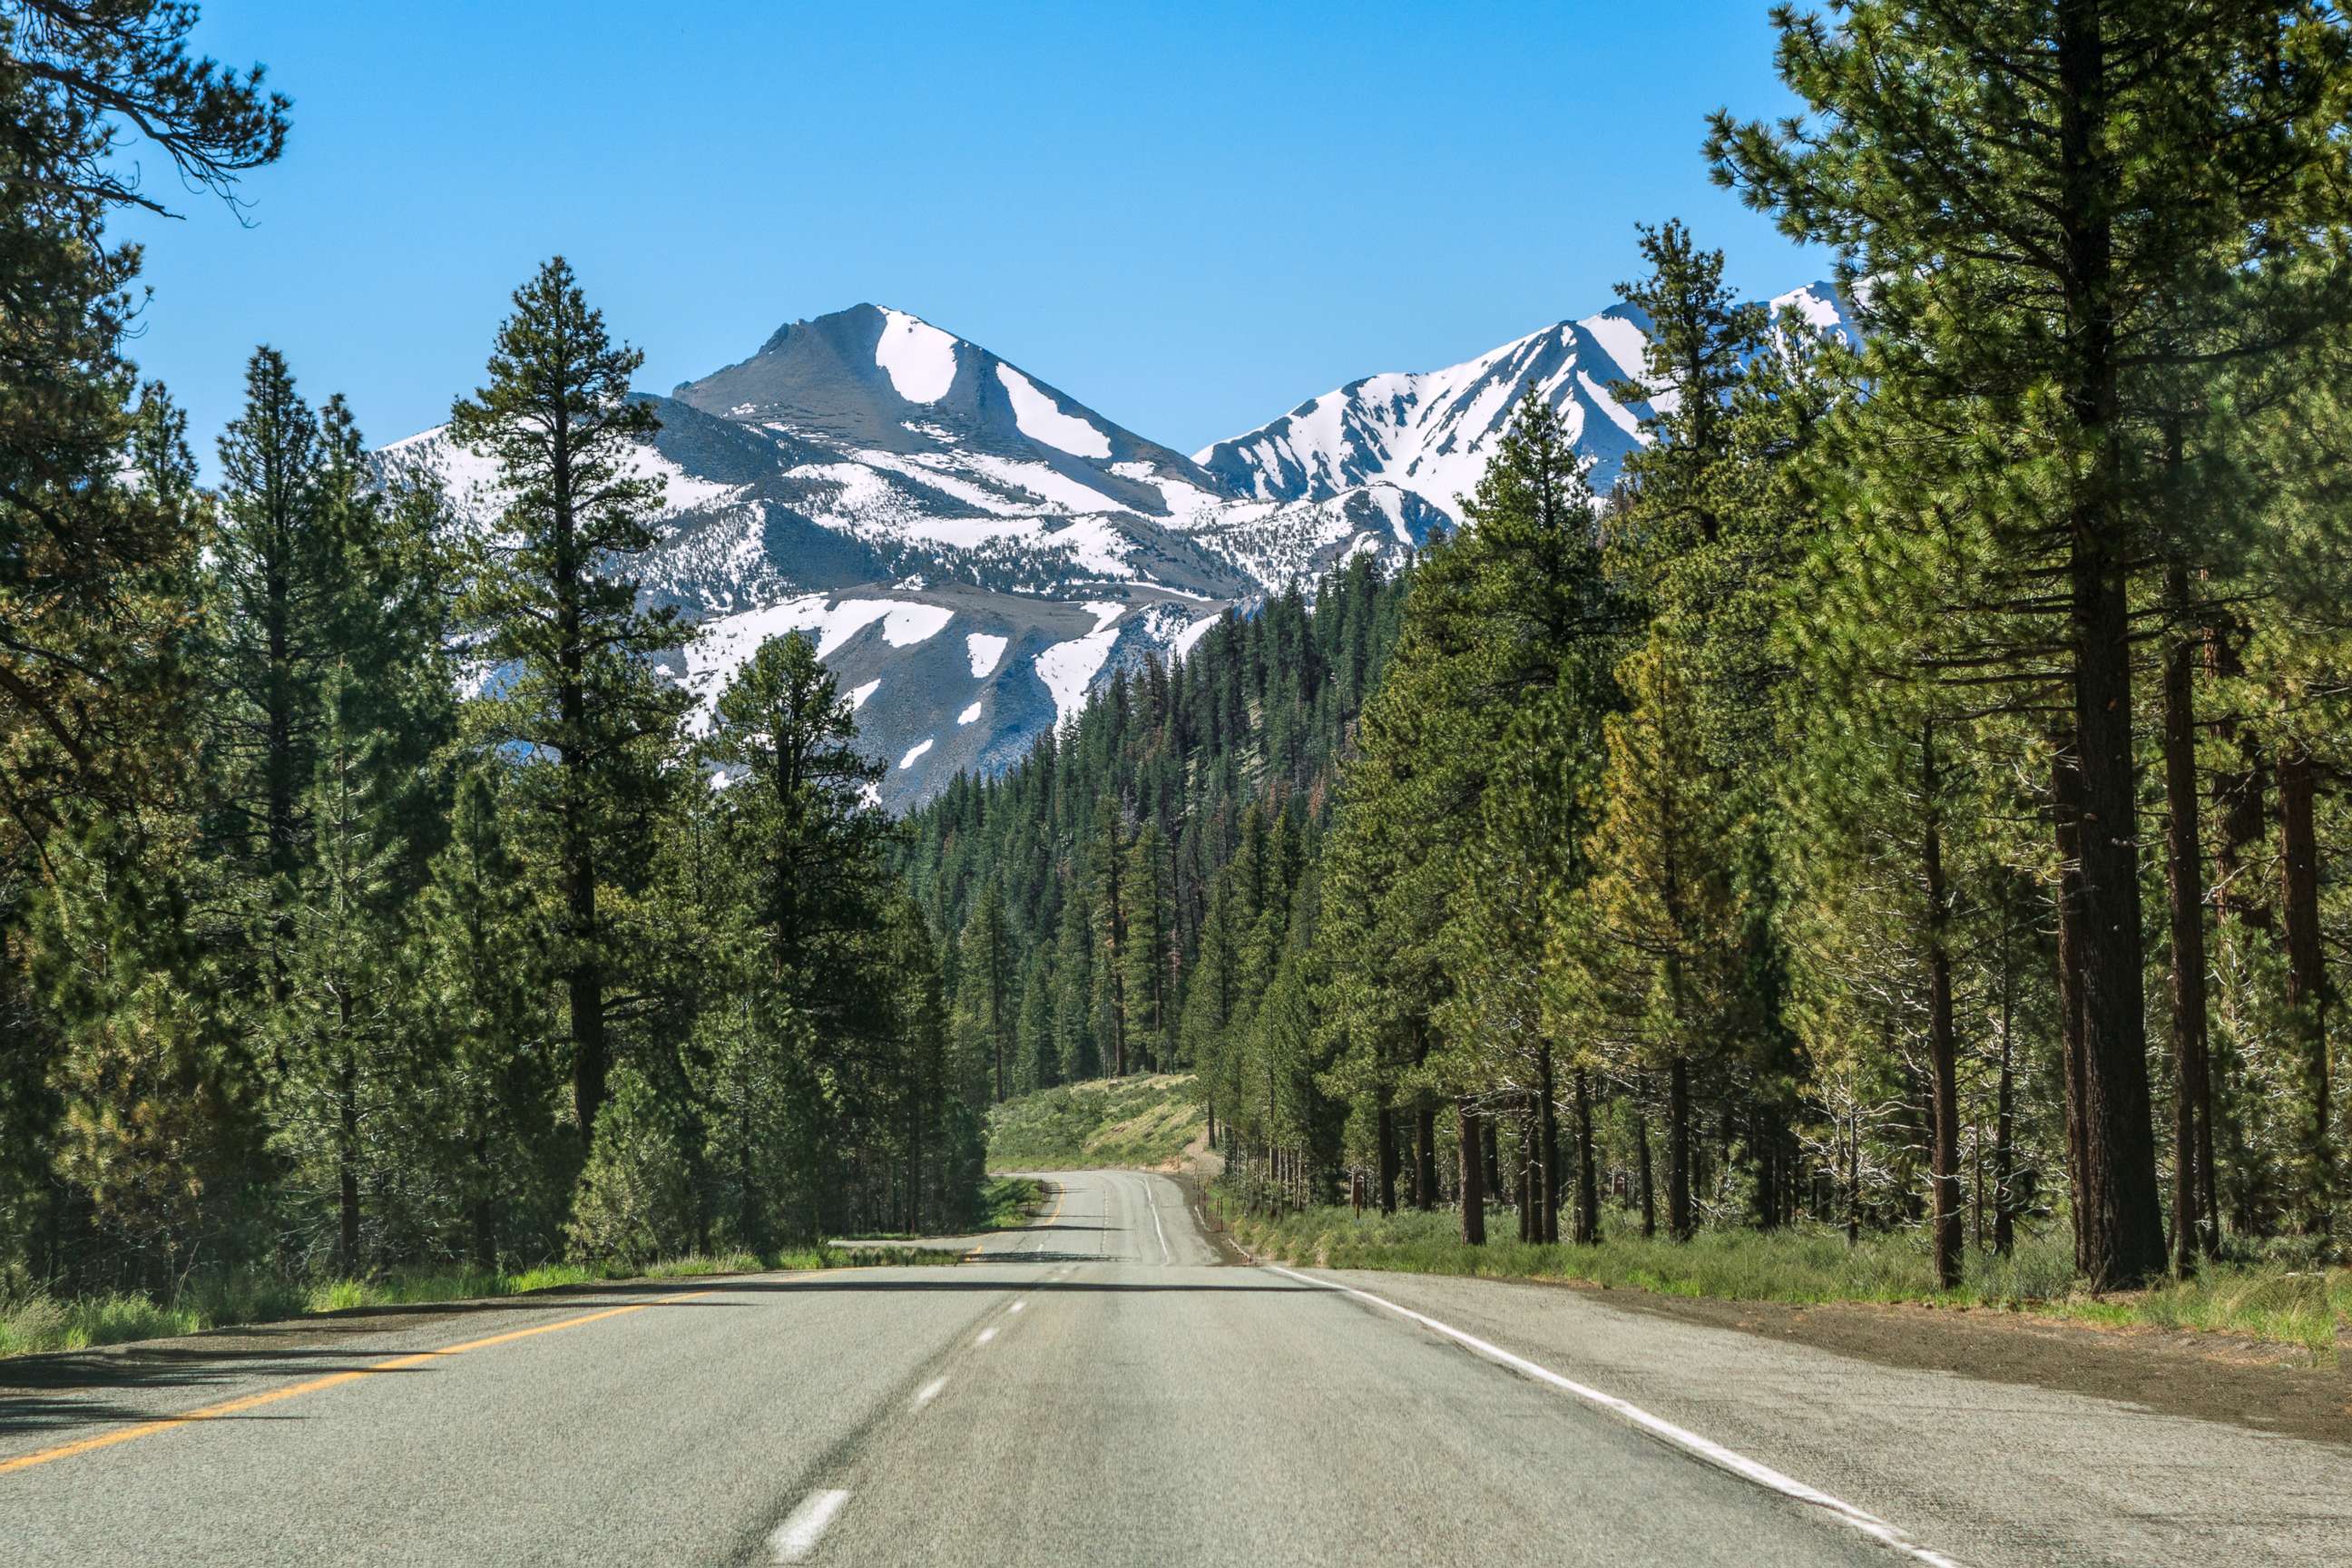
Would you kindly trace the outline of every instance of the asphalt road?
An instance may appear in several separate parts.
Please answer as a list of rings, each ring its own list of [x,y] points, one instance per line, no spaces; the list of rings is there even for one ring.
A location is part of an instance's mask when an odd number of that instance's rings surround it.
[[[1618,1310],[1579,1293],[1495,1282],[1295,1272],[1223,1263],[1166,1177],[1076,1172],[1038,1226],[985,1239],[961,1265],[689,1281],[221,1334],[123,1352],[0,1363],[0,1562],[7,1564],[638,1563],[1015,1564],[1323,1563],[1510,1564],[2336,1563],[2352,1561],[2352,1458],[2342,1450],[2041,1391],[1880,1368],[1804,1348]]]

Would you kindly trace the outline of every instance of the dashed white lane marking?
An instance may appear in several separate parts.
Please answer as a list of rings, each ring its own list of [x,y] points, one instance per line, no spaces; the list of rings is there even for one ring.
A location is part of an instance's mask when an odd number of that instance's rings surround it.
[[[846,1489],[822,1489],[811,1493],[769,1537],[774,1563],[794,1563],[805,1561],[814,1551],[825,1531],[851,1496]]]
[[[975,1342],[975,1345],[984,1345],[991,1342],[995,1335],[996,1330],[994,1325],[982,1330]]]
[[[1027,1303],[1025,1299],[1013,1301],[1008,1310],[1010,1313],[1017,1313],[1023,1310]]]
[[[1915,1542],[1887,1521],[1648,1412],[1622,1399],[1579,1383],[1473,1335],[1367,1291],[1269,1264],[1269,1270],[1311,1286],[1342,1293],[1387,1310],[1460,1344],[1485,1358],[1615,1414],[1665,1442],[1768,1489],[1822,1509],[1834,1518],[1909,1558],[1933,1568],[1964,1568],[1958,1561]]]
[[[948,1381],[945,1376],[934,1380],[920,1389],[915,1396],[914,1404],[917,1410],[924,1407],[942,1392]]]

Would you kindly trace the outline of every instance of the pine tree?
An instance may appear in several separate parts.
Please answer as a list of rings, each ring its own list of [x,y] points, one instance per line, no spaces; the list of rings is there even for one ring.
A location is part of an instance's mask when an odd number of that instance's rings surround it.
[[[651,661],[688,640],[672,610],[641,610],[629,566],[656,542],[650,521],[661,482],[635,477],[633,457],[658,427],[650,405],[630,398],[628,382],[643,355],[611,342],[601,312],[589,308],[567,262],[557,257],[513,295],[514,312],[501,324],[484,387],[451,406],[450,440],[496,461],[507,500],[500,532],[478,541],[460,613],[480,633],[475,654],[495,675],[468,714],[473,732],[488,742],[523,748],[533,760],[522,776],[520,796],[550,833],[559,901],[554,926],[568,992],[574,1110],[583,1138],[593,1136],[611,1058],[605,993],[613,941],[599,909],[606,883],[628,871],[633,805],[658,789],[658,768],[681,717],[683,695],[661,678]]]
[[[2343,86],[2344,37],[2322,6],[2227,5],[2191,14],[2154,0],[2010,0],[1958,10],[1858,0],[1830,21],[1780,9],[1780,71],[1814,116],[1768,127],[1716,116],[1707,148],[1718,179],[1779,216],[1790,236],[1836,247],[1848,279],[1867,278],[1872,380],[1882,392],[1915,392],[1948,430],[1988,426],[2023,433],[2028,446],[2000,454],[2022,498],[2047,498],[2012,524],[2013,603],[2040,597],[2053,626],[2008,652],[2018,686],[2055,689],[2071,714],[2063,749],[2081,795],[2056,825],[2074,866],[2065,915],[2082,1003],[2084,1265],[2098,1285],[2132,1285],[2165,1266],[2146,1064],[2132,676],[2131,580],[2157,508],[2137,436],[2182,346],[2170,312],[2264,259],[2312,187],[2304,175],[2335,155],[2309,128],[2330,121]],[[2055,680],[2044,673],[2052,642],[2065,663]]]

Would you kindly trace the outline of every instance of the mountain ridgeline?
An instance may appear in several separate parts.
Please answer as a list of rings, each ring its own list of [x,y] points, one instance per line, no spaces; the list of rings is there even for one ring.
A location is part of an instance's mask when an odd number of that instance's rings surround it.
[[[1370,553],[1394,570],[1440,528],[1453,526],[1524,388],[1555,408],[1603,483],[1635,446],[1646,402],[1620,403],[1606,389],[1641,373],[1644,339],[1639,308],[1622,302],[1582,321],[1564,321],[1444,371],[1373,375],[1309,401],[1287,416],[1189,458],[1121,426],[1028,371],[907,312],[866,304],[781,328],[748,359],[644,401],[658,425],[631,462],[635,477],[664,481],[655,542],[632,565],[646,600],[700,626],[700,636],[661,661],[706,711],[717,689],[769,635],[804,630],[856,703],[862,750],[883,763],[875,798],[894,810],[920,803],[959,772],[1001,770],[1121,672],[1181,653],[1224,613],[1313,583],[1352,555]],[[386,447],[375,461],[394,480],[439,482],[467,525],[488,527],[507,503],[493,465],[437,429]],[[1835,289],[1818,284],[1786,297],[1817,322],[1846,323]]]

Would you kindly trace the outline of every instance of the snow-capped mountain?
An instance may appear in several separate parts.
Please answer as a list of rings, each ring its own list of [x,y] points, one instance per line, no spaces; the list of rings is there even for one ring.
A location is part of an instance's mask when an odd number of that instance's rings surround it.
[[[751,357],[652,398],[662,429],[638,458],[641,471],[667,481],[661,543],[638,567],[649,600],[676,605],[702,629],[674,671],[708,701],[765,637],[806,630],[856,704],[863,742],[889,767],[880,802],[896,808],[921,800],[962,769],[994,770],[1023,755],[1040,732],[1075,713],[1117,668],[1186,651],[1227,611],[1316,577],[1359,552],[1397,561],[1457,519],[1456,496],[1472,489],[1520,390],[1531,381],[1564,409],[1602,485],[1637,438],[1631,412],[1608,398],[1607,383],[1640,372],[1641,323],[1621,310],[1550,328],[1445,372],[1368,377],[1191,459],[1118,426],[1034,374],[908,313],[866,305],[782,328]],[[465,516],[485,526],[501,506],[492,468],[435,429],[383,449],[381,463],[437,470]],[[1824,285],[1802,294],[1818,319],[1845,320]]]
[[[1609,391],[1614,382],[1643,382],[1649,321],[1637,308],[1622,303],[1583,320],[1561,321],[1454,366],[1427,373],[1390,373],[1366,377],[1301,405],[1286,416],[1195,453],[1195,462],[1234,491],[1266,502],[1324,500],[1366,485],[1393,485],[1458,523],[1461,498],[1473,491],[1518,402],[1530,384],[1560,416],[1570,438],[1591,461],[1589,478],[1596,492],[1606,492],[1625,456],[1643,442],[1638,422],[1653,411],[1650,404],[1620,405]],[[1832,286],[1816,282],[1769,301],[1775,321],[1785,308],[1796,307],[1814,328],[1854,335],[1856,329]]]

